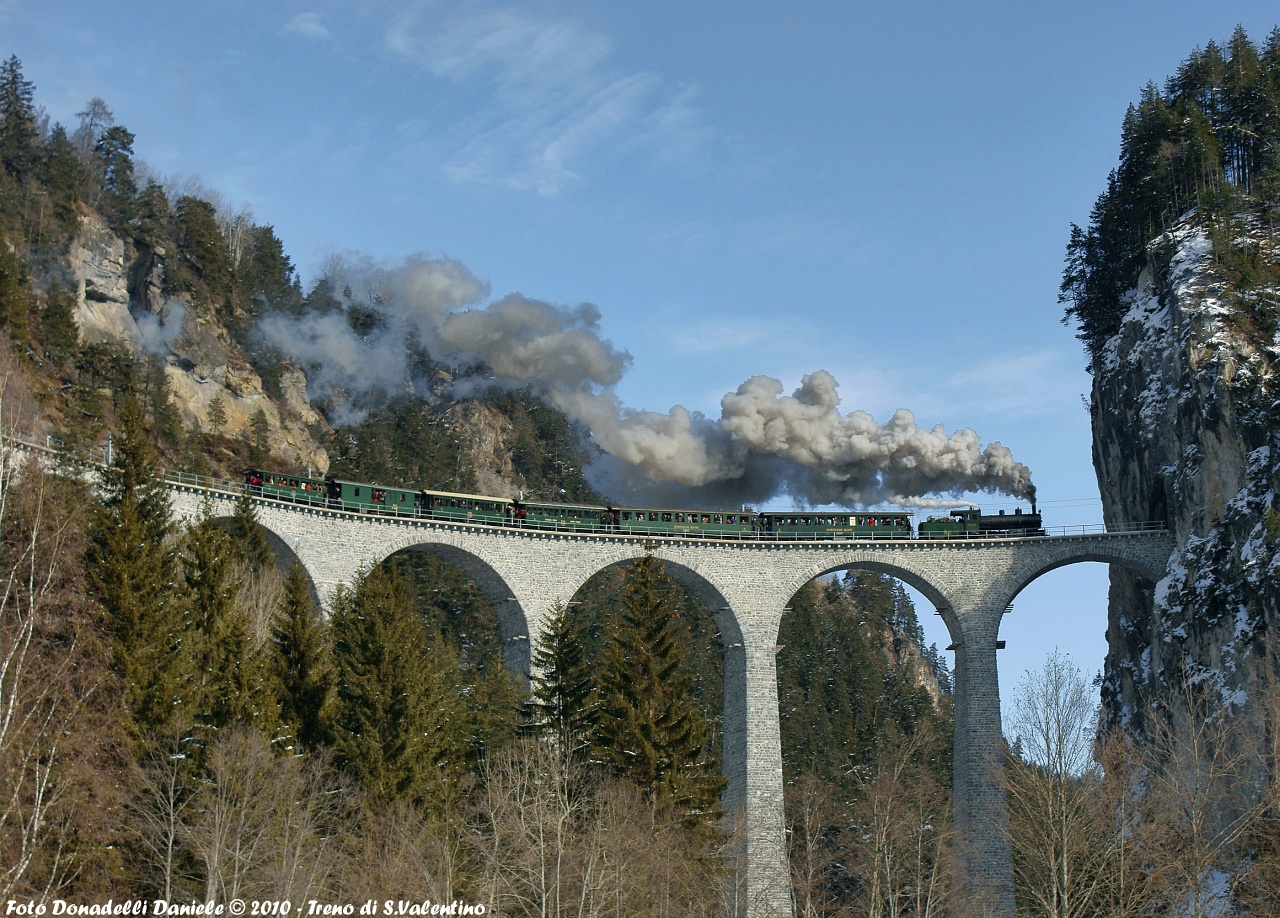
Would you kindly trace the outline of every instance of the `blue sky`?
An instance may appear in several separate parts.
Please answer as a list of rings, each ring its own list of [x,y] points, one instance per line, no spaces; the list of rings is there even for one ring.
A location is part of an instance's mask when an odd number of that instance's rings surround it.
[[[51,118],[73,127],[87,100],[100,95],[136,137],[135,154],[161,177],[194,175],[228,202],[273,225],[307,281],[333,252],[358,252],[394,262],[416,251],[459,259],[499,296],[514,291],[560,304],[595,303],[605,335],[633,358],[617,392],[628,406],[665,411],[675,403],[716,416],[721,396],[755,373],[775,376],[794,389],[803,374],[825,368],[841,382],[842,410],[866,409],[880,420],[904,406],[923,424],[973,428],[1032,467],[1048,525],[1097,522],[1101,513],[1090,459],[1085,358],[1055,303],[1069,224],[1084,222],[1117,157],[1121,117],[1147,80],[1161,83],[1196,46],[1227,39],[1238,23],[1258,42],[1280,21],[1273,3],[754,3],[420,2],[389,0],[176,3],[0,0],[1,55],[17,54]],[[1059,645],[1089,672],[1102,666],[1106,569],[1087,564],[1053,573],[1024,593],[1005,625],[1004,685]],[[920,609],[931,639],[948,643],[938,621]]]

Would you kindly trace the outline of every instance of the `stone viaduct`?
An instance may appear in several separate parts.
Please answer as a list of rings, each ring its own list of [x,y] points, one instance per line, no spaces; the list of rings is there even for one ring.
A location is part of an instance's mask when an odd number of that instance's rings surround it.
[[[1067,564],[1089,561],[1123,565],[1153,582],[1163,577],[1174,544],[1169,533],[1147,531],[1017,539],[840,543],[731,541],[685,538],[648,539],[671,576],[693,591],[716,617],[725,652],[723,768],[728,781],[725,804],[741,831],[736,912],[750,917],[792,914],[783,809],[783,783],[775,655],[781,617],[793,596],[809,579],[854,567],[886,574],[906,582],[932,602],[946,623],[955,649],[953,807],[961,879],[967,901],[989,915],[1011,918],[1015,915],[1007,804],[998,776],[1002,752],[996,653],[1001,618],[1019,591],[1042,574]],[[497,611],[507,667],[529,674],[532,648],[554,603],[568,600],[597,572],[643,555],[643,540],[621,535],[570,534],[375,516],[254,499],[259,522],[307,569],[323,604],[362,569],[406,548],[434,553],[459,566],[475,581]],[[187,519],[231,515],[239,492],[170,483],[174,512]]]
[[[716,617],[725,652],[723,766],[728,782],[725,803],[743,840],[738,855],[736,913],[745,917],[792,915],[783,808],[783,787],[775,654],[781,618],[792,597],[809,580],[838,570],[863,569],[890,575],[914,587],[933,604],[947,625],[955,652],[954,687],[953,814],[959,877],[969,912],[1000,918],[1016,916],[1006,799],[998,777],[1002,752],[996,653],[1001,618],[1020,591],[1039,576],[1068,564],[1089,561],[1120,565],[1153,582],[1163,578],[1175,542],[1165,530],[1024,538],[951,541],[909,540],[851,543],[732,541],[672,537],[647,539],[671,576],[693,591]],[[595,573],[643,555],[644,539],[622,535],[570,534],[368,515],[254,498],[256,514],[282,560],[294,556],[308,571],[322,604],[328,605],[336,588],[397,551],[409,549],[434,553],[462,568],[486,595],[498,615],[507,667],[528,675],[533,646],[554,603],[570,599]],[[232,515],[241,487],[177,474],[167,479],[175,515],[186,520]],[[5,436],[6,444],[57,464],[53,451]]]

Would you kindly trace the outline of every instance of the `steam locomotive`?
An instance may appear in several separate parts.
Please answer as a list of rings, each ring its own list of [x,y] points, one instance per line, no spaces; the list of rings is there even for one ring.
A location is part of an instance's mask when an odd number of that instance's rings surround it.
[[[421,489],[415,490],[338,479],[304,477],[246,468],[243,478],[252,495],[301,504],[353,512],[556,531],[791,541],[913,539],[911,516],[898,511],[800,511],[708,510],[618,507],[533,501]],[[1031,511],[985,515],[975,507],[952,511],[949,516],[920,522],[914,537],[928,539],[1044,536],[1041,518],[1032,499]]]

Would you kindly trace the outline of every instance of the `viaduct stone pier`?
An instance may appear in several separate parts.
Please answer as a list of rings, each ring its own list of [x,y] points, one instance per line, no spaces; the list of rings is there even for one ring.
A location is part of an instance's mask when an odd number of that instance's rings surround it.
[[[1154,582],[1164,576],[1174,544],[1168,532],[1140,532],[957,541],[908,540],[854,543],[732,541],[686,538],[650,538],[648,542],[671,576],[695,593],[715,616],[725,652],[723,766],[728,782],[725,804],[740,833],[736,912],[746,917],[792,915],[783,807],[783,786],[775,654],[781,618],[795,592],[816,576],[857,567],[904,580],[932,602],[946,623],[955,649],[954,698],[953,817],[962,894],[975,913],[1010,918],[1015,914],[1007,803],[999,778],[1002,750],[996,655],[1000,620],[1018,592],[1042,574],[1067,564],[1090,561],[1121,565]],[[309,573],[323,604],[360,571],[405,548],[433,553],[463,568],[497,611],[507,667],[529,674],[532,649],[555,602],[567,602],[598,571],[639,558],[646,550],[642,538],[616,535],[574,534],[375,516],[254,499],[258,520],[274,536],[278,553],[293,554]],[[169,483],[175,513],[186,518],[231,516],[238,492]]]

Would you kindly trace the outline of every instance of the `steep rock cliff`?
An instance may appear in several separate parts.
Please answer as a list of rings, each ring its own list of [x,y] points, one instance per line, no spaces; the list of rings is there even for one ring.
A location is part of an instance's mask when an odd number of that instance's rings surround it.
[[[294,465],[323,473],[329,466],[328,455],[311,431],[328,425],[309,403],[304,372],[288,365],[279,374],[278,391],[273,399],[242,349],[208,312],[196,309],[187,295],[164,296],[165,251],[161,248],[139,248],[116,235],[97,214],[85,212],[67,250],[65,262],[70,287],[75,291],[77,327],[86,344],[109,343],[133,353],[144,351],[160,358],[173,401],[187,428],[236,436],[249,436],[255,418],[260,412],[266,423],[266,437],[273,453]],[[214,404],[221,405],[223,420],[216,425],[211,414]]]
[[[1117,567],[1112,570],[1103,699],[1111,723],[1142,729],[1152,703],[1168,704],[1175,715],[1185,714],[1185,696],[1171,687],[1191,685],[1210,689],[1208,701],[1235,709],[1247,704],[1266,665],[1275,663],[1266,637],[1278,627],[1280,519],[1275,510],[1280,471],[1276,365],[1280,347],[1274,320],[1278,290],[1243,286],[1223,266],[1206,229],[1193,215],[1155,240],[1148,248],[1148,266],[1124,300],[1128,313],[1095,362],[1092,406],[1094,459],[1108,525],[1161,520],[1175,533],[1177,546],[1167,577],[1152,585]],[[1278,253],[1276,236],[1256,223],[1243,223],[1227,242],[1274,263]]]

